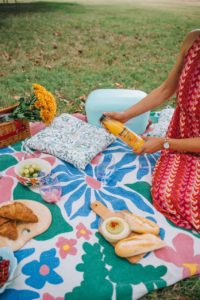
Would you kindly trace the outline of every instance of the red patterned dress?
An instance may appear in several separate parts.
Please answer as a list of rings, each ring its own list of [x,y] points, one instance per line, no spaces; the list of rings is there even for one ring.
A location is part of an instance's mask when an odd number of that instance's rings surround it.
[[[152,186],[152,194],[154,206],[176,225],[185,228],[200,231],[200,155],[192,153],[180,153],[170,150],[163,150],[154,170]],[[178,85],[177,96],[177,105],[166,135],[170,138],[175,138],[179,139],[183,138],[200,137],[200,35],[194,42],[186,55],[183,68]]]

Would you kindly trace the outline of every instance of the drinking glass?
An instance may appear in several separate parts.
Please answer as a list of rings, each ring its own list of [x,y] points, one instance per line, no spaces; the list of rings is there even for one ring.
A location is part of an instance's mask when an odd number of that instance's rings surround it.
[[[40,193],[43,200],[49,203],[54,203],[58,202],[61,198],[62,192],[62,188],[59,184],[57,177],[48,176],[44,181],[42,186],[40,186]]]

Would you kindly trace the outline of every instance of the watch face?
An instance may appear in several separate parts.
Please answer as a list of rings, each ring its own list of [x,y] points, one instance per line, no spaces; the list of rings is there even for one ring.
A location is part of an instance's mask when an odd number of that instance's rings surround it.
[[[165,149],[169,149],[170,146],[168,142],[165,142],[163,146]]]

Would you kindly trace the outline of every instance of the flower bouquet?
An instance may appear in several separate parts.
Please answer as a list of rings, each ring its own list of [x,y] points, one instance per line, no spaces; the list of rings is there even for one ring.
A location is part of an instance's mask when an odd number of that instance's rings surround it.
[[[30,136],[29,122],[41,121],[48,125],[52,122],[56,114],[56,101],[53,95],[42,86],[38,84],[34,84],[33,87],[34,90],[33,95],[26,99],[23,97],[20,98],[17,105],[7,109],[0,110],[0,147],[4,147]]]
[[[24,119],[32,122],[37,121],[42,121],[47,125],[51,123],[51,122],[54,118],[56,114],[56,102],[52,94],[43,87],[41,85],[35,84],[33,86],[34,91],[33,95],[31,95],[29,99],[25,100],[24,96],[19,99],[19,103],[15,109],[12,112],[4,114],[0,114],[0,122],[3,122],[13,120]]]

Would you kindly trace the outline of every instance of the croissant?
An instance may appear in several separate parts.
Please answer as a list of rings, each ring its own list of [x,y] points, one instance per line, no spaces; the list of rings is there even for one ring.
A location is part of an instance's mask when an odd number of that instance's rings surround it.
[[[5,223],[9,222],[9,219],[1,217],[0,218],[0,226],[4,224]]]
[[[11,220],[7,222],[2,224],[0,227],[0,235],[8,238],[14,240],[16,240],[18,236],[17,228],[16,223],[16,222]]]
[[[1,208],[0,206],[0,217],[7,218],[13,220],[24,222],[29,222],[34,223],[38,222],[38,218],[33,212],[30,208],[27,207],[23,204],[19,202],[14,202],[14,203],[2,206]]]

